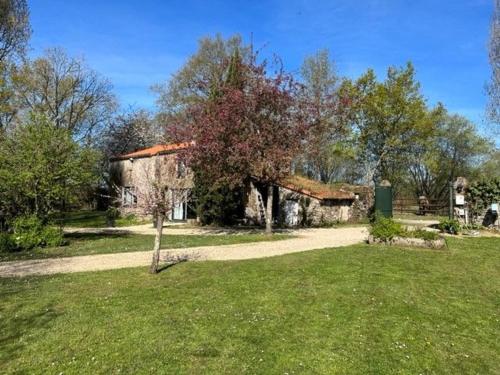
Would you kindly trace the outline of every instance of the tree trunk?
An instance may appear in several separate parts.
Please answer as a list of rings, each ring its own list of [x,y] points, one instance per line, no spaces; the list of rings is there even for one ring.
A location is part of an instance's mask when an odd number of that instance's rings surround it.
[[[267,194],[266,215],[266,229],[265,231],[267,235],[271,235],[272,233],[272,216],[273,196],[273,187],[270,183],[267,188]]]
[[[158,272],[159,264],[160,253],[162,233],[163,229],[164,217],[165,217],[163,213],[156,214],[156,231],[153,251],[152,262],[150,268],[150,273],[154,274]]]

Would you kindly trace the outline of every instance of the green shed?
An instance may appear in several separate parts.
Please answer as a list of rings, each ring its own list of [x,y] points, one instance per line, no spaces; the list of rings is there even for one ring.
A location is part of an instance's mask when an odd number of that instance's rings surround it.
[[[384,180],[379,185],[375,187],[375,212],[379,211],[384,217],[392,217],[393,215],[392,187],[390,183]]]

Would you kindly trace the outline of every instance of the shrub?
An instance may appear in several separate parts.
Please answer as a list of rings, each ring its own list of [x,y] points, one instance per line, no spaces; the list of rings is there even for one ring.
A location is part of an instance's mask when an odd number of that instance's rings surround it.
[[[370,233],[374,238],[379,239],[383,241],[390,241],[395,237],[401,235],[404,231],[401,225],[397,223],[391,218],[387,218],[378,213],[376,213],[370,229]]]
[[[461,228],[460,224],[457,220],[453,219],[442,219],[438,225],[438,228],[443,232],[449,233],[451,234],[455,234],[459,233]]]
[[[64,239],[64,234],[61,228],[52,226],[47,226],[43,228],[42,237],[42,246],[53,247],[61,246],[67,243]]]
[[[2,232],[1,234],[0,232],[0,252],[10,252],[16,250],[16,245],[12,238],[11,234],[10,234],[6,232]]]
[[[61,229],[59,228],[46,225],[40,219],[34,215],[30,215],[26,216],[21,216],[15,219],[12,223],[13,232],[10,236],[16,250],[29,250],[36,247],[53,246],[59,246],[64,244],[63,233]]]
[[[115,226],[115,222],[120,216],[120,212],[118,208],[111,206],[106,210],[106,224],[113,227]]]
[[[44,227],[43,223],[37,216],[33,215],[29,215],[25,216],[20,216],[15,219],[12,224],[13,233],[12,236],[18,249],[28,250],[42,245],[42,234]]]

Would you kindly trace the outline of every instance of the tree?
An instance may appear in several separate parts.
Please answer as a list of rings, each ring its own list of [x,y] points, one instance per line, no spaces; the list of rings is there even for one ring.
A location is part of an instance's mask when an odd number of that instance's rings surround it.
[[[248,61],[250,54],[250,47],[244,45],[242,38],[238,34],[225,39],[218,34],[214,38],[208,37],[200,39],[197,52],[191,56],[181,69],[164,85],[156,85],[154,88],[158,95],[157,103],[160,111],[157,122],[162,123],[174,123],[180,126],[189,122],[189,108],[214,98],[221,87],[227,84],[233,74],[228,67],[236,52],[243,61]],[[214,184],[206,175],[202,167],[200,170],[195,170],[193,198],[196,203],[198,214],[203,224],[217,223],[222,224],[233,224],[238,217],[238,209],[242,204],[244,193],[241,186],[232,186],[220,184]]]
[[[223,85],[227,71],[227,67],[232,55],[237,49],[245,61],[250,57],[250,47],[244,46],[241,36],[237,35],[232,36],[225,40],[219,33],[213,38],[207,37],[200,39],[197,52],[191,56],[181,69],[169,80],[167,84],[158,84],[153,87],[158,95],[157,103],[162,114],[182,114],[190,105],[198,103],[208,98],[210,93]]]
[[[429,198],[438,199],[443,199],[447,196],[448,183],[460,176],[472,177],[479,172],[478,168],[483,158],[489,153],[493,146],[489,141],[479,135],[473,123],[462,116],[444,114],[438,122],[435,131],[429,138],[419,143],[419,147],[412,148],[415,150],[409,170],[414,192],[417,196],[424,195]]]
[[[48,220],[52,214],[63,209],[65,203],[69,205],[78,201],[82,190],[96,182],[96,171],[95,167],[97,158],[95,151],[79,145],[73,140],[70,131],[58,127],[43,115],[33,114],[28,122],[16,127],[13,131],[3,134],[0,143],[0,211],[4,217],[11,218],[20,215],[35,215],[44,221]]]
[[[496,148],[486,157],[480,168],[480,175],[485,176],[492,178],[500,178],[500,149]]]
[[[131,109],[123,113],[114,116],[110,122],[109,126],[101,135],[101,147],[105,155],[108,159],[114,156],[132,152],[139,149],[149,147],[162,142],[164,139],[163,128],[154,120],[152,114],[143,109],[135,110]]]
[[[310,118],[311,125],[303,158],[302,170],[310,177],[320,180],[325,183],[349,179],[348,172],[354,161],[354,142],[351,128],[346,120],[346,115],[348,108],[348,103],[343,96],[341,80],[337,75],[334,68],[334,62],[330,60],[328,50],[323,50],[305,59],[301,71],[305,89],[301,98]]]
[[[488,115],[491,121],[498,124],[500,123],[500,0],[495,0],[495,7],[491,26],[489,46],[489,57],[492,70],[492,74],[491,81],[487,88],[490,99],[488,106]]]
[[[11,78],[11,74],[13,67],[11,63],[5,62],[0,62],[0,133],[6,129],[12,122],[17,112],[16,108],[14,104],[14,91],[12,85]]]
[[[62,49],[48,49],[44,56],[27,62],[15,72],[12,78],[18,106],[26,113],[33,112],[42,113],[53,122],[56,127],[68,130],[78,139],[88,138],[100,127],[108,122],[115,108],[115,98],[111,91],[112,87],[109,81],[102,78],[94,71],[87,67],[82,59],[69,58]]]
[[[291,164],[300,147],[304,132],[304,121],[295,101],[297,86],[291,77],[279,69],[273,77],[267,75],[265,63],[258,65],[253,57],[248,64],[236,53],[226,67],[228,74],[224,84],[216,90],[212,90],[208,99],[192,106],[189,116],[190,120],[187,127],[183,124],[177,129],[177,136],[181,139],[193,140],[193,146],[187,149],[187,161],[194,170],[203,170],[209,181],[213,181],[214,185],[235,187],[244,185],[250,178],[254,178],[267,186],[266,223],[266,233],[272,233],[272,216],[273,184],[290,173]]]
[[[159,269],[160,252],[164,221],[168,214],[173,209],[173,202],[186,201],[189,195],[189,178],[178,178],[174,168],[170,168],[165,164],[169,161],[160,155],[153,157],[152,162],[145,165],[138,178],[141,182],[136,188],[138,207],[144,214],[149,214],[153,215],[156,229],[155,238],[153,249],[152,262],[150,268],[150,273],[157,273]]]
[[[192,194],[193,201],[196,203],[197,216],[201,224],[206,225],[214,224],[219,225],[233,225],[243,216],[246,199],[244,186],[231,187],[227,185],[219,186],[214,186],[206,176],[203,170],[197,170],[194,174],[194,186]]]
[[[29,12],[26,0],[0,0],[0,132],[4,131],[14,118],[17,111],[13,103],[14,93],[11,80],[11,74],[18,59],[24,57],[27,43],[31,33],[29,22]]]
[[[350,116],[358,130],[361,155],[360,161],[366,170],[366,181],[374,183],[387,178],[397,188],[404,178],[413,152],[412,147],[416,147],[434,131],[436,120],[442,111],[441,105],[429,112],[420,90],[420,85],[415,79],[415,73],[412,64],[408,63],[405,68],[398,69],[393,67],[389,68],[384,82],[377,82],[374,72],[370,70],[361,77],[354,84],[347,81],[345,88],[351,99],[353,112]]]
[[[0,0],[0,64],[5,63],[6,61],[14,56],[23,56],[25,51],[26,46],[31,33],[29,21],[29,12],[26,0]]]

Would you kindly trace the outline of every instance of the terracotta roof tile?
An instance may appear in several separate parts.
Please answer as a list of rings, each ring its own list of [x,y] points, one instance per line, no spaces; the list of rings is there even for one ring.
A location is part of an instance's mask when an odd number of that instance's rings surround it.
[[[186,142],[185,143],[171,144],[164,145],[160,144],[147,148],[114,157],[112,160],[122,160],[132,158],[152,157],[156,155],[170,152],[184,149],[188,147],[190,143]]]

